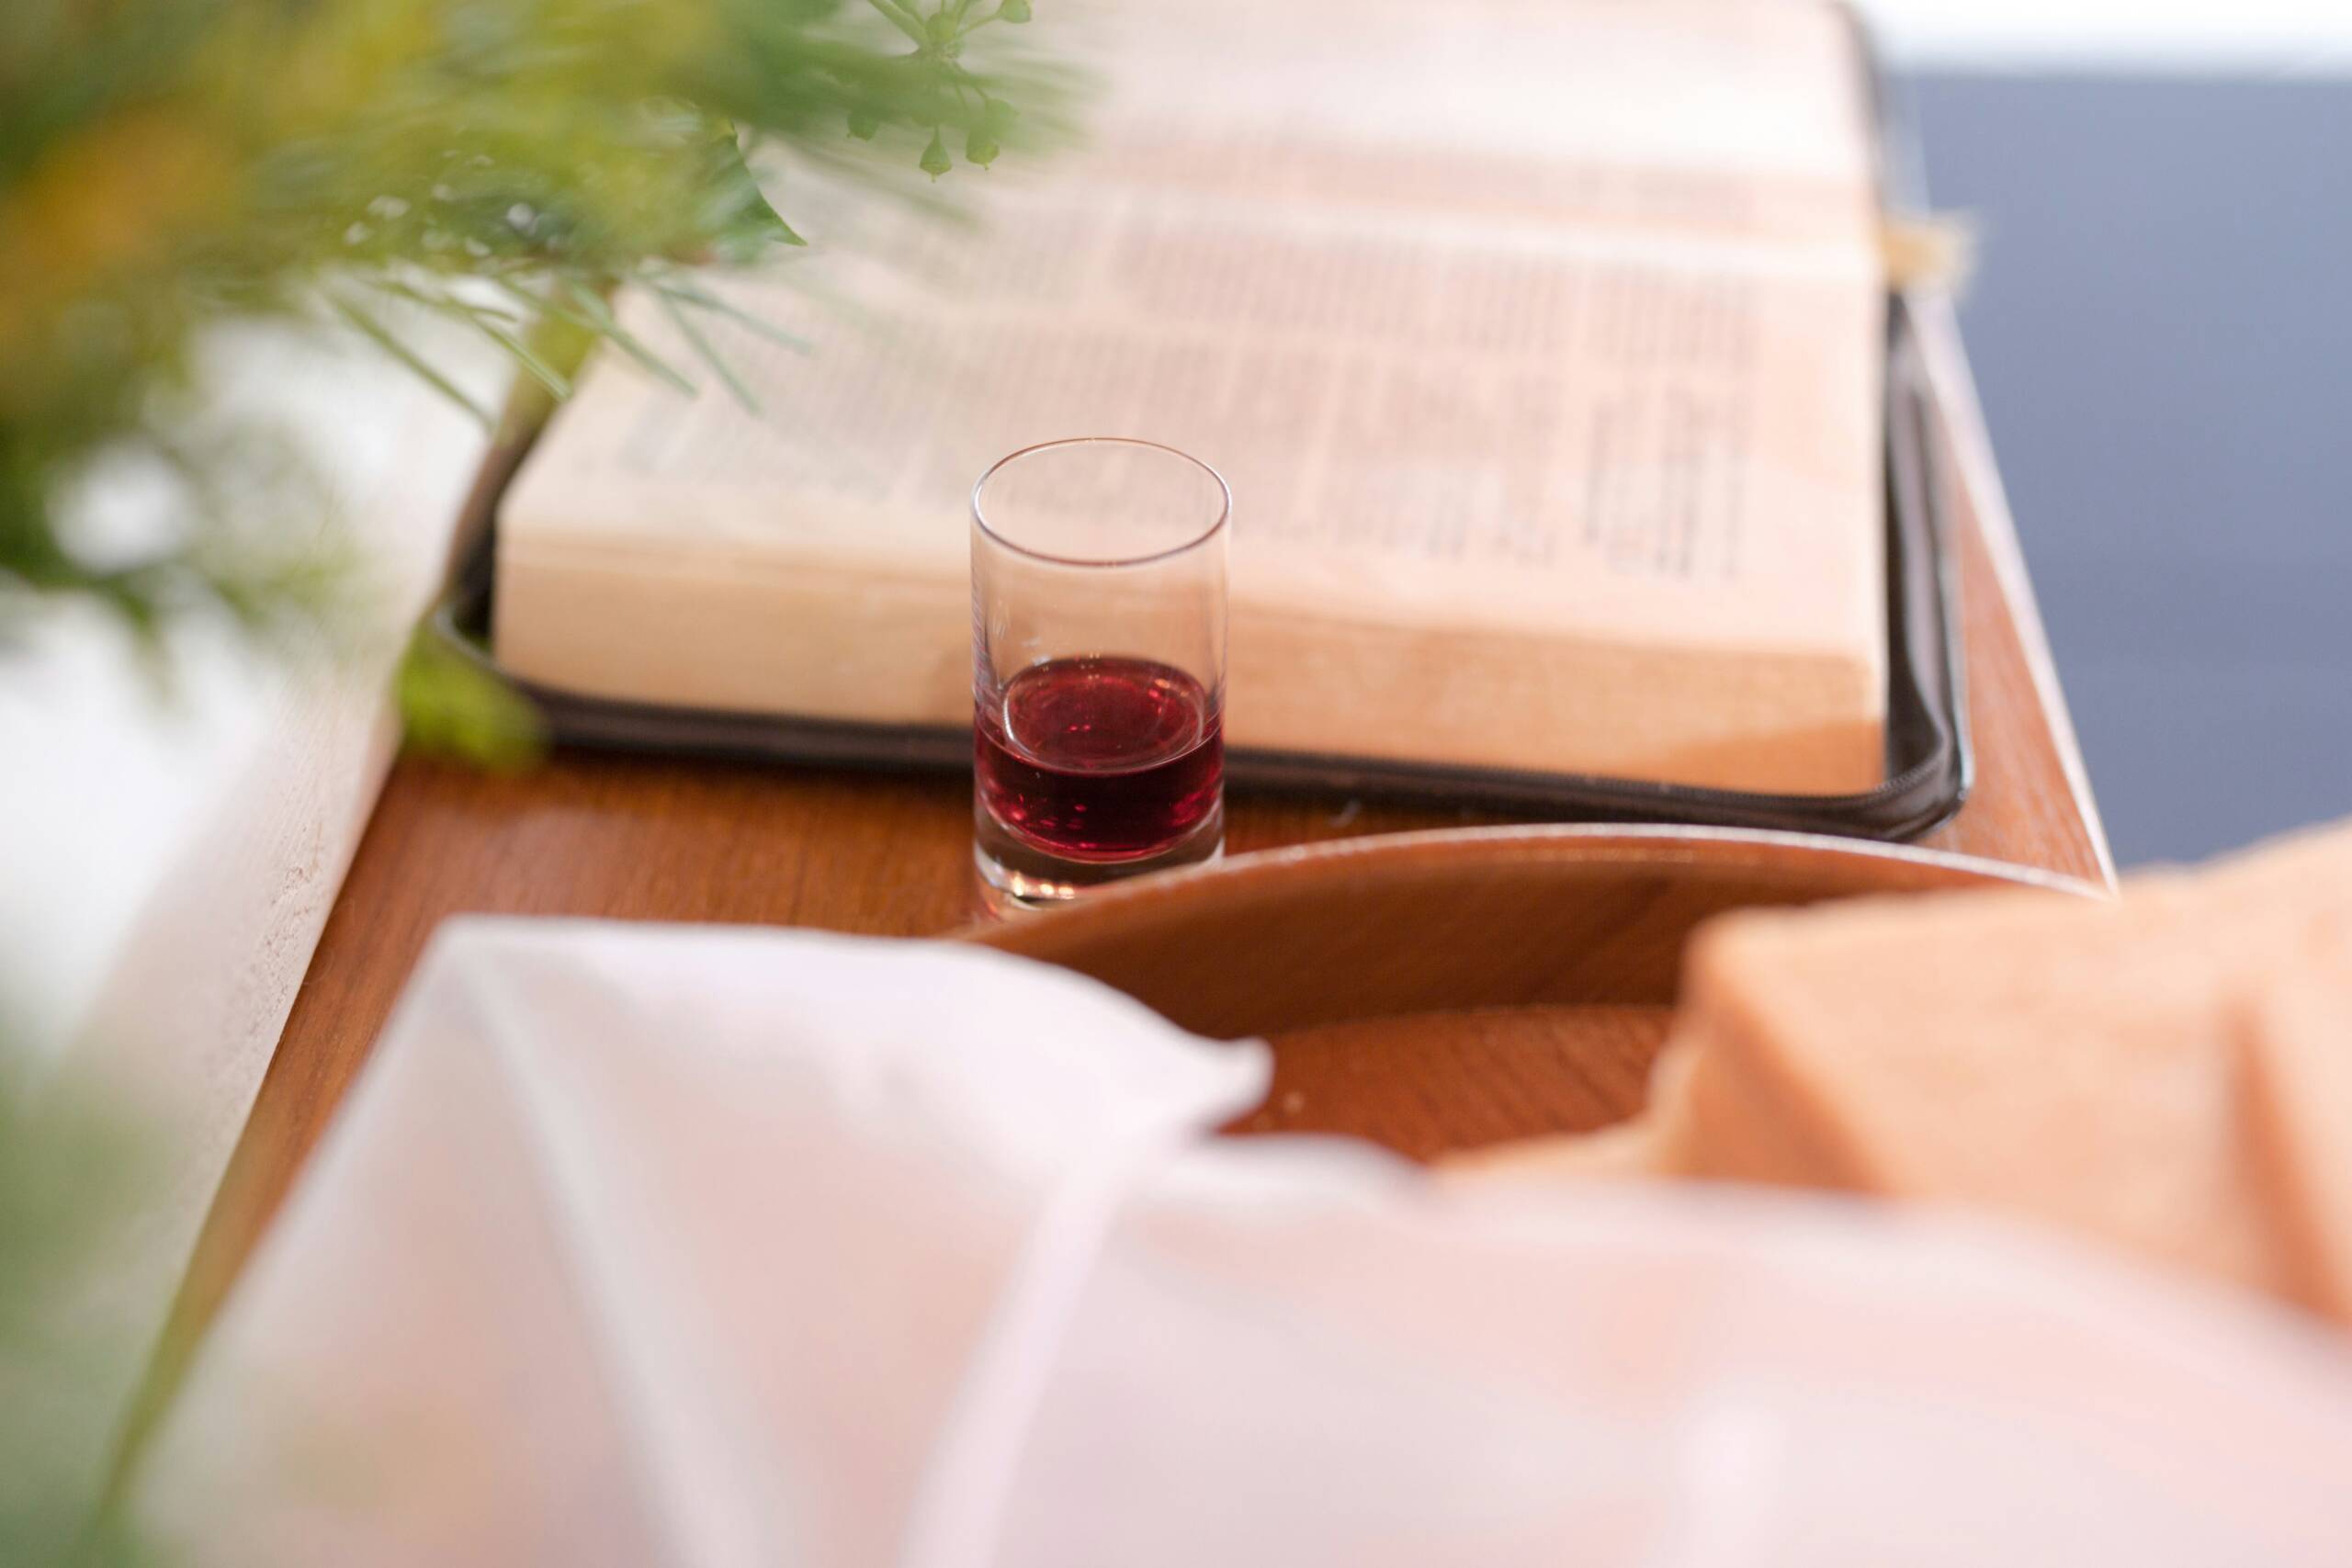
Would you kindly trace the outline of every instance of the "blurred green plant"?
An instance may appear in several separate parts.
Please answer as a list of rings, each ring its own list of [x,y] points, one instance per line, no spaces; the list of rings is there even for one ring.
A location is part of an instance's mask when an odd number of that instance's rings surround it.
[[[251,318],[342,322],[487,421],[492,417],[402,325],[435,317],[494,345],[550,397],[569,394],[574,365],[547,348],[550,336],[607,341],[684,389],[692,378],[624,332],[607,304],[617,288],[648,289],[682,320],[715,378],[732,384],[691,319],[721,307],[690,269],[750,262],[801,238],[769,203],[745,161],[747,144],[780,145],[791,168],[826,167],[886,185],[891,171],[945,173],[950,139],[984,167],[1018,127],[1053,124],[1066,96],[1060,76],[1025,50],[1000,48],[989,71],[967,62],[967,45],[988,27],[1028,20],[1023,0],[8,0],[0,6],[0,638],[41,599],[96,601],[148,642],[176,616],[215,611],[255,634],[326,621],[311,551],[288,548],[240,443],[205,426],[189,367],[207,328]],[[130,462],[168,478],[181,525],[128,555],[82,536],[71,500],[99,466]]]
[[[512,687],[490,676],[435,637],[429,627],[420,627],[412,640],[398,674],[396,696],[404,721],[408,743],[419,750],[458,758],[490,772],[515,772],[538,760],[544,742],[544,725],[537,709]]]
[[[734,384],[693,320],[729,308],[695,282],[694,268],[746,264],[801,241],[752,177],[746,149],[779,147],[788,171],[820,169],[882,187],[948,171],[950,141],[983,167],[1015,136],[1054,127],[1066,101],[1065,80],[1035,54],[1006,47],[982,70],[966,53],[982,28],[1029,20],[1021,0],[0,0],[0,672],[12,630],[62,601],[102,605],[160,662],[170,626],[190,617],[225,619],[258,641],[328,636],[353,587],[349,547],[322,541],[326,491],[273,434],[208,405],[195,367],[210,332],[253,320],[348,328],[489,423],[492,419],[406,325],[428,317],[493,345],[512,361],[526,396],[563,398],[587,348],[607,343],[686,392],[697,378],[626,333],[609,306],[623,287],[652,291],[721,385]],[[110,1343],[75,1306],[76,1282],[103,1278],[141,1168],[126,1128],[28,1094],[0,1011],[0,1564],[132,1562],[133,1542],[87,1514],[66,1431],[122,1415],[92,1403],[142,1346]],[[420,637],[402,671],[401,696],[419,739],[498,765],[527,755],[534,725],[522,700]],[[81,505],[96,475],[127,470],[164,486],[170,527],[130,545],[89,527]]]
[[[14,1568],[50,1568],[53,1564],[119,1568],[153,1560],[119,1509],[92,1510],[94,1465],[105,1461],[122,1363],[145,1350],[126,1330],[118,1299],[106,1284],[138,1239],[133,1218],[148,1161],[132,1125],[123,1115],[58,1092],[40,1092],[6,1054],[10,1042],[0,1036],[0,1562]]]

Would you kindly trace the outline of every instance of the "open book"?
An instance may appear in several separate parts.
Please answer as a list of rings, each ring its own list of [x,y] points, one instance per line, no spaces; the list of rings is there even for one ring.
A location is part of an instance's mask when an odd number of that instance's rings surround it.
[[[989,461],[1026,444],[1074,434],[1135,434],[1182,447],[1222,470],[1235,493],[1228,737],[1237,747],[1804,793],[1868,790],[1884,775],[1887,643],[1881,466],[1885,306],[1867,68],[1847,17],[1815,0],[1215,0],[1171,9],[1128,5],[1056,24],[1092,41],[1109,86],[1084,153],[956,175],[977,191],[978,226],[918,223],[870,201],[794,220],[817,243],[774,279],[729,290],[736,304],[810,340],[805,355],[742,332],[720,345],[761,402],[755,414],[715,387],[690,400],[608,354],[527,463],[500,513],[493,637],[503,666],[548,687],[639,702],[891,724],[968,724],[967,491]],[[624,320],[693,361],[652,302],[636,300]]]

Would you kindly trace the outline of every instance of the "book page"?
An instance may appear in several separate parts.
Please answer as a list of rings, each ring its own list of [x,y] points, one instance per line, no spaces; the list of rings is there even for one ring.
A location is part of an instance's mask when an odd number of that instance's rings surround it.
[[[1214,0],[1155,20],[1146,6],[1116,6],[1092,15],[1097,67],[1113,85],[1087,176],[1153,180],[1260,197],[1453,216],[1514,213],[1587,229],[1605,225],[1696,231],[1771,243],[1848,242],[1874,220],[1874,126],[1852,23],[1836,6],[1817,0]]]
[[[1114,89],[1098,145],[1071,161],[956,175],[984,185],[975,227],[920,223],[869,201],[825,207],[812,250],[768,281],[725,286],[736,305],[808,340],[805,355],[742,331],[711,333],[762,403],[753,414],[712,388],[689,401],[610,355],[508,496],[502,553],[516,561],[673,560],[684,570],[854,571],[963,584],[968,488],[997,457],[1068,434],[1134,434],[1180,446],[1218,468],[1233,486],[1236,654],[1268,618],[1842,660],[1862,701],[1883,703],[1883,596],[1879,461],[1883,305],[1863,80],[1839,14],[1799,0],[1486,0],[1446,6],[1371,5],[1202,6],[1158,35],[1130,9],[1101,23]],[[684,365],[694,355],[650,301],[629,301],[630,325]],[[950,599],[935,636],[960,649],[966,630]]]

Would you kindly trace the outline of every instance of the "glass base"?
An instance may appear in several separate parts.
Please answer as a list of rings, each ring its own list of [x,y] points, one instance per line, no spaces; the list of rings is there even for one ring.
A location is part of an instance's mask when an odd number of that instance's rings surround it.
[[[1113,862],[1078,861],[1053,854],[1023,840],[982,811],[976,813],[974,855],[982,905],[990,916],[1001,918],[1058,907],[1094,888],[1149,874],[1205,863],[1220,858],[1225,848],[1222,804],[1182,841],[1156,854]]]

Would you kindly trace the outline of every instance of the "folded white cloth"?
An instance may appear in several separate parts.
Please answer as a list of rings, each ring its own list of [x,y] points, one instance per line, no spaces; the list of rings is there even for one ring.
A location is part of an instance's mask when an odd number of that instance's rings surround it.
[[[223,1317],[148,1470],[143,1511],[200,1562],[1141,1566],[1340,1563],[1803,1564],[2352,1562],[2352,1359],[2278,1311],[2007,1232],[1810,1199],[1634,1189],[1523,1199],[1442,1191],[1386,1156],[1331,1140],[1214,1141],[1209,1133],[1263,1092],[1263,1047],[1201,1043],[1091,982],[981,950],[753,931],[478,920],[442,934],[347,1108]]]

